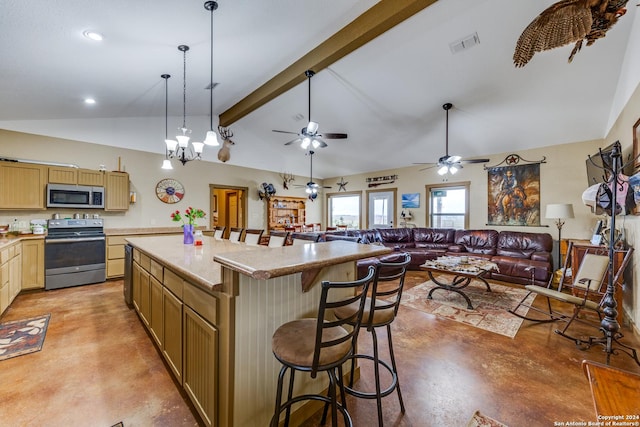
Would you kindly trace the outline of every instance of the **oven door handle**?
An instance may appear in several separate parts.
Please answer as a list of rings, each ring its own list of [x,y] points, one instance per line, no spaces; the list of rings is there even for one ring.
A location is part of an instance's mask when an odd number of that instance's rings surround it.
[[[102,236],[104,237],[97,237],[75,238],[69,238],[53,239],[49,239],[45,240],[46,245],[47,244],[52,244],[78,242],[99,241],[104,241],[106,237]]]

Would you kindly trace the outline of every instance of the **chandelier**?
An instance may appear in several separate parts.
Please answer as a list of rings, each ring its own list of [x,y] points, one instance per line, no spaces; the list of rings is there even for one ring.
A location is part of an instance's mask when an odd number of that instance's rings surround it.
[[[191,130],[186,127],[186,53],[189,49],[189,46],[185,45],[180,45],[177,49],[183,53],[183,118],[182,127],[177,129],[181,132],[176,136],[176,140],[165,139],[168,158],[176,158],[184,165],[188,162],[194,160],[200,160],[204,147],[204,143],[200,142],[191,142],[191,146],[189,143]]]

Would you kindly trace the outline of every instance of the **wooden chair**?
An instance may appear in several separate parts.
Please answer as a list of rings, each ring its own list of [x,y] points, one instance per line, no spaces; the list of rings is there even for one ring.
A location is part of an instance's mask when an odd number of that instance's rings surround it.
[[[336,282],[322,281],[319,307],[316,318],[305,318],[288,322],[277,328],[272,338],[272,350],[275,357],[282,365],[278,378],[275,411],[270,423],[271,427],[278,427],[281,411],[286,411],[284,426],[289,426],[291,407],[295,403],[307,400],[317,400],[325,402],[325,410],[321,424],[325,423],[327,405],[331,405],[331,418],[333,426],[337,426],[338,412],[342,413],[345,426],[353,426],[352,420],[346,409],[345,390],[343,383],[343,363],[347,361],[355,351],[358,336],[362,320],[366,295],[375,273],[375,266],[370,266],[367,276],[360,280],[349,282]],[[311,378],[316,378],[318,372],[327,372],[329,378],[328,395],[314,394],[306,394],[293,397],[294,378],[296,371],[309,372]],[[348,317],[341,319],[331,319],[330,313],[345,306],[355,306],[359,308]],[[289,383],[286,402],[282,403],[284,380],[286,372],[290,370]],[[338,390],[340,391],[341,403],[338,402]]]
[[[224,235],[224,232],[226,228],[225,226],[216,226],[214,230],[214,232],[213,237],[218,240],[222,240]]]
[[[337,225],[336,228],[338,230],[347,230],[348,226],[346,225]]]
[[[287,244],[287,240],[289,235],[288,231],[281,232],[275,231],[271,231],[269,235],[269,239],[268,244],[269,247],[279,247],[284,246]]]
[[[261,237],[264,231],[263,229],[246,229],[245,232],[244,242],[249,245],[259,245]]]
[[[552,276],[547,287],[535,285],[524,286],[529,292],[510,313],[527,320],[541,323],[555,321],[566,321],[564,328],[555,330],[554,332],[575,342],[578,347],[585,348],[589,346],[588,341],[568,334],[567,331],[574,321],[599,329],[603,314],[603,305],[608,284],[609,256],[607,247],[595,247],[588,250],[585,254],[577,271],[573,270],[573,277],[569,278],[566,274],[569,270],[573,243],[570,242],[559,282],[555,287]],[[617,284],[630,260],[633,248],[622,250],[625,254],[621,263],[613,271],[613,283]],[[541,309],[525,302],[532,293],[546,298],[546,309]],[[551,299],[567,306],[572,310],[571,315],[551,307]],[[580,314],[585,308],[597,314],[599,321],[595,322]],[[532,317],[529,313],[523,314],[523,309],[537,313],[536,317]]]
[[[321,236],[321,233],[305,233],[295,232],[291,234],[293,245],[297,245],[315,242],[318,242]]]
[[[229,237],[229,241],[236,242],[240,242],[243,232],[243,228],[239,227],[231,227],[230,230]]]

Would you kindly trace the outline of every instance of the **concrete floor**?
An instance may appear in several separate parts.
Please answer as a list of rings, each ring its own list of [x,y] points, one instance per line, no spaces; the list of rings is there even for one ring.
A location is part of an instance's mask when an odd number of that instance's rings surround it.
[[[111,426],[123,420],[124,426],[197,426],[199,421],[187,398],[180,392],[134,311],[127,308],[122,299],[122,281],[112,281],[102,284],[19,295],[0,321],[16,320],[45,313],[52,313],[42,352],[0,361],[0,426]],[[560,422],[595,421],[595,415],[588,384],[580,365],[583,358],[602,362],[606,359],[600,347],[581,352],[569,341],[553,333],[556,325],[525,322],[514,339],[484,331],[404,307],[392,327],[406,414],[400,414],[396,394],[383,400],[385,426],[464,426],[477,409],[510,426],[553,426]],[[375,402],[349,397],[347,404],[356,426],[377,425]],[[640,369],[627,355],[612,356],[612,365],[636,372]],[[427,279],[423,272],[408,272],[407,288]],[[624,329],[624,342],[640,349],[640,337]],[[360,386],[370,386],[371,370],[363,365]],[[370,347],[371,336],[362,332],[360,342],[362,352]],[[317,425],[315,418],[304,426]],[[383,331],[379,342],[386,342]]]

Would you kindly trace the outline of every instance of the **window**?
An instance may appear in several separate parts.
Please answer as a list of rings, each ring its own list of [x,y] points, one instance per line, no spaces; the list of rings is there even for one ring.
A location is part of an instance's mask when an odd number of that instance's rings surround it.
[[[426,187],[429,203],[428,208],[428,219],[430,227],[439,228],[448,228],[463,229],[468,228],[469,218],[469,182],[446,185],[443,184]]]
[[[361,192],[346,192],[348,193],[336,194],[328,194],[327,197],[328,226],[331,227],[343,226],[345,225],[349,228],[358,229],[360,228],[361,208]]]

